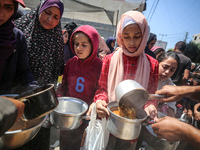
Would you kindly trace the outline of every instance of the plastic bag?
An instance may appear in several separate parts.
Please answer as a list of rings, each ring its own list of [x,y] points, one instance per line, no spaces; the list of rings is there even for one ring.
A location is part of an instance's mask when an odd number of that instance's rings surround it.
[[[80,150],[105,150],[108,143],[109,138],[109,134],[110,134],[107,128],[107,122],[106,118],[102,118],[100,121],[100,119],[96,119],[97,114],[96,111],[96,104],[92,107],[91,118],[88,126],[85,130],[86,134],[86,136],[83,147],[80,148]]]

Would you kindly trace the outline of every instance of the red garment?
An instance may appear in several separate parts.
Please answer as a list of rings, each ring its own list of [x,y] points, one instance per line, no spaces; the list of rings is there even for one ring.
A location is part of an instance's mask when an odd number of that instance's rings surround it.
[[[89,105],[93,102],[93,98],[97,89],[98,84],[98,80],[100,75],[102,64],[102,62],[97,56],[98,45],[99,41],[98,36],[98,32],[92,27],[88,25],[85,25],[78,28],[77,29],[73,34],[80,31],[84,33],[89,37],[91,42],[92,42],[93,51],[91,55],[85,60],[83,62],[76,56],[67,61],[66,65],[64,69],[63,79],[61,85],[62,86],[59,86],[57,91],[57,95],[73,97],[78,98],[84,101]],[[73,36],[72,34],[70,41],[70,45],[73,52],[75,55],[73,44]]]
[[[96,91],[94,99],[95,103],[98,100],[103,100],[107,102],[108,102],[107,87],[107,83],[109,67],[112,55],[113,55],[113,53],[104,57],[102,69],[99,81],[99,89]],[[150,63],[150,67],[151,67],[150,71],[150,75],[148,87],[147,91],[152,94],[156,92],[158,83],[158,67],[159,65],[157,60],[146,54],[147,57]],[[136,72],[137,68],[137,63],[138,57],[133,57],[135,58],[129,57],[123,54],[124,70],[124,80],[127,79],[134,79],[135,77]],[[156,106],[157,108],[158,102],[155,100],[148,100],[144,107],[146,108],[148,105],[152,104]]]

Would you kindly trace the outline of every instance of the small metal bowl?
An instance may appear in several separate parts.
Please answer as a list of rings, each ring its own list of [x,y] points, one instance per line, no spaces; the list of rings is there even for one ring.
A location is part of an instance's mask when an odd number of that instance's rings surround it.
[[[87,117],[82,115],[85,114],[88,108],[88,107],[87,103],[77,98],[69,97],[58,97],[59,103],[55,110],[51,113],[52,121],[55,127],[62,130],[72,130],[78,128],[82,123],[82,119],[84,119]]]

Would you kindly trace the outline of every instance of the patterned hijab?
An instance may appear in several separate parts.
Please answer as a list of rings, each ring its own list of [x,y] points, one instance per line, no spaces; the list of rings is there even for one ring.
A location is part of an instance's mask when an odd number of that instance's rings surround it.
[[[16,27],[20,29],[24,33],[28,46],[28,51],[29,61],[30,67],[35,79],[40,83],[55,83],[59,74],[59,71],[61,66],[64,62],[63,60],[64,44],[62,35],[62,31],[60,21],[58,24],[55,28],[47,30],[43,28],[40,24],[39,19],[40,9],[43,9],[45,6],[45,9],[56,5],[60,10],[62,16],[63,8],[63,3],[58,0],[47,0],[43,3],[38,5],[38,7],[33,10],[15,21]],[[48,1],[48,6],[47,4]]]
[[[114,101],[116,100],[115,91],[116,86],[124,79],[124,71],[123,58],[123,54],[124,54],[129,57],[138,57],[137,68],[136,74],[134,80],[140,84],[146,89],[147,89],[149,81],[150,71],[150,64],[144,52],[148,37],[148,33],[149,33],[147,21],[144,15],[141,13],[137,11],[128,11],[121,16],[121,20],[119,22],[117,26],[117,42],[120,48],[113,55],[111,59],[108,76],[108,95],[109,101]],[[128,25],[132,24],[136,22],[139,26],[141,30],[142,34],[143,37],[139,47],[134,53],[130,53],[125,47],[123,43],[122,36],[122,32],[124,28]]]

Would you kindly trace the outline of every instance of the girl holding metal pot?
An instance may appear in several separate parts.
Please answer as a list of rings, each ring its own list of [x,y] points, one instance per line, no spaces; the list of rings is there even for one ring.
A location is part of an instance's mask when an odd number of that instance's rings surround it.
[[[145,54],[144,50],[146,45],[149,33],[148,25],[145,16],[141,13],[137,11],[128,11],[122,15],[121,19],[118,24],[117,29],[117,42],[119,46],[118,51],[106,56],[103,61],[102,71],[100,76],[99,83],[99,88],[96,93],[94,100],[97,104],[97,113],[100,118],[105,117],[110,114],[107,108],[107,103],[112,101],[116,101],[115,90],[116,86],[122,81],[128,79],[132,79],[136,81],[144,87],[149,93],[153,93],[157,90],[158,78],[158,64],[157,60],[146,54]],[[111,135],[108,144],[107,149],[135,149],[136,141],[138,140],[128,141],[122,140],[117,138]],[[156,118],[157,114],[157,101],[153,100],[148,100],[144,106],[145,112],[153,118]]]

